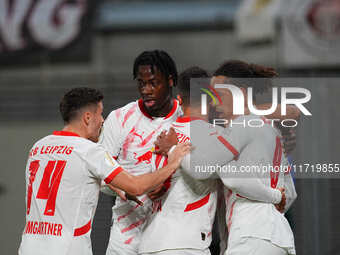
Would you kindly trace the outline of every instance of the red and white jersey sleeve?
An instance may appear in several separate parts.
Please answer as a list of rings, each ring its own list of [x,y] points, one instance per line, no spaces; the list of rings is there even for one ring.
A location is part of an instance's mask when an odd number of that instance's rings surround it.
[[[120,108],[118,109],[113,111],[109,114],[104,123],[101,135],[99,141],[113,156],[115,158],[117,158],[121,149],[122,145],[122,139],[121,139],[123,131],[124,126],[122,124],[124,120],[122,120],[122,111],[124,111],[124,109]],[[129,106],[134,103],[130,103],[130,104],[125,107],[125,108]]]
[[[57,131],[37,142],[30,152],[26,169],[26,224],[23,232],[21,244],[19,250],[19,254],[46,254],[46,250],[50,255],[83,254],[92,254],[90,235],[92,222],[97,204],[101,179],[110,182],[122,169],[101,146],[70,132]]]
[[[121,172],[123,170],[113,157],[112,157],[110,153],[105,150],[101,145],[90,147],[83,159],[87,163],[86,167],[90,170],[88,171],[94,176],[92,177],[98,178],[102,180],[107,184],[111,182],[115,176]]]

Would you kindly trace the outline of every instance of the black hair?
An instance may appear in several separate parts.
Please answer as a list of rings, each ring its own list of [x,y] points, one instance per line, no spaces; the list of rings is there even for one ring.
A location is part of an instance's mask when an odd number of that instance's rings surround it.
[[[60,103],[59,108],[60,112],[65,123],[68,123],[75,119],[79,111],[85,107],[97,104],[103,100],[104,96],[99,90],[91,88],[82,87],[72,89],[65,94],[62,99]]]
[[[218,68],[213,75],[218,77],[219,75],[228,77],[234,85],[242,87],[253,87],[254,94],[262,93],[268,90],[272,85],[270,78],[272,78],[278,75],[274,68],[262,66],[260,65],[247,63],[243,61],[237,60],[230,60],[221,64]],[[253,78],[265,78],[263,79],[251,79]]]
[[[210,77],[207,71],[197,66],[193,66],[186,69],[180,73],[178,80],[178,91],[181,96],[183,100],[183,104],[185,105],[189,105],[190,103],[190,80],[193,78],[205,78],[202,82],[207,84],[202,85],[201,82],[197,85],[197,89],[195,88],[196,91],[200,93],[199,89],[201,88],[199,87],[206,87],[210,84],[209,83],[206,79]],[[192,98],[197,98],[193,96]]]
[[[133,73],[133,78],[136,79],[138,72],[138,67],[142,65],[148,65],[152,66],[152,72],[154,72],[154,68],[157,67],[157,68],[165,77],[167,79],[171,78],[173,81],[173,85],[176,86],[178,77],[177,69],[173,59],[169,56],[169,54],[164,51],[160,50],[154,50],[152,51],[145,51],[140,54],[135,60],[134,62]]]

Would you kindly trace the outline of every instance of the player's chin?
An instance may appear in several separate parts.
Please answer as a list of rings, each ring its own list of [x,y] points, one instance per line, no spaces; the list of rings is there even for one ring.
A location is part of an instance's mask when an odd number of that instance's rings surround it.
[[[148,113],[152,114],[151,115],[155,113],[157,113],[158,109],[156,102],[153,106],[145,106],[146,109]]]

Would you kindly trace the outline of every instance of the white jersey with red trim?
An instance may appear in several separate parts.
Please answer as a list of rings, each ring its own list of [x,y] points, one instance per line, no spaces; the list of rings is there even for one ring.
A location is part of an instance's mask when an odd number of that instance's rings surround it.
[[[236,242],[245,237],[253,237],[268,240],[277,246],[286,250],[288,254],[295,254],[294,236],[289,224],[284,215],[277,210],[273,204],[250,200],[245,198],[236,192],[225,187],[226,216],[226,220],[229,233],[228,244]],[[268,137],[262,137],[263,141],[261,143],[257,140],[247,146],[240,155],[238,160],[229,164],[239,169],[246,167],[258,166],[259,164],[268,165],[280,164],[282,171],[277,172],[269,170],[258,174],[258,179],[262,181],[266,186],[274,188],[284,187],[287,188],[287,183],[291,177],[289,172],[290,166],[283,153],[281,146],[280,138],[268,132]],[[287,192],[287,202],[292,203],[292,197]],[[261,154],[261,162],[258,161]],[[287,211],[287,206],[284,211]]]
[[[177,101],[173,99],[173,108],[167,116],[163,117],[152,117],[145,111],[142,100],[138,100],[128,104],[123,107],[116,110],[112,111],[105,121],[102,135],[100,141],[108,151],[117,158],[117,161],[125,170],[134,175],[139,175],[152,172],[152,153],[151,149],[154,147],[154,143],[157,137],[163,130],[167,130],[170,126],[182,113],[181,109]],[[113,224],[117,224],[123,237],[124,243],[134,245],[137,238],[146,219],[148,213],[151,209],[151,200],[145,195],[138,198],[145,203],[143,206],[138,206],[134,201],[124,201],[117,197],[116,202],[113,208]]]
[[[285,187],[284,170],[288,170],[289,166],[282,150],[279,133],[271,126],[269,121],[262,119],[266,124],[262,128],[249,126],[249,121],[255,121],[260,124],[261,117],[253,115],[245,115],[233,120],[234,125],[219,132],[210,132],[209,129],[204,130],[204,124],[196,123],[196,129],[191,128],[191,132],[197,135],[196,139],[191,135],[194,150],[189,157],[185,157],[182,163],[183,170],[196,179],[213,178],[217,174],[227,188],[225,190],[225,196],[227,207],[226,221],[229,227],[229,235],[228,244],[245,237],[254,237],[269,240],[274,244],[285,249],[291,254],[295,253],[293,233],[284,215],[278,212],[273,204],[278,203],[282,198],[274,188]],[[263,198],[251,198],[254,194],[259,192],[262,186],[270,189],[268,193],[263,193]],[[209,171],[208,166],[215,166],[214,171]],[[278,167],[278,172],[273,171],[273,167]],[[223,171],[216,171],[219,166]],[[258,200],[252,201],[243,197]],[[190,164],[196,167],[190,169]],[[212,148],[210,151],[205,148]],[[253,189],[255,184],[257,188]]]
[[[110,183],[116,175],[120,173],[122,169],[102,146],[80,137],[74,133],[56,130],[53,134],[41,139],[33,146],[28,158],[26,170],[26,222],[19,251],[20,255],[33,255],[46,254],[55,255],[92,254],[91,242],[90,237],[92,220],[96,209],[100,187],[101,180]]]
[[[203,181],[193,179],[179,169],[165,182],[168,190],[160,199],[153,202],[153,208],[151,214],[148,218],[139,247],[139,254],[156,252],[174,249],[192,249],[203,250],[208,249],[211,242],[212,234],[212,227],[216,209],[217,199],[216,180],[211,179]],[[186,117],[180,117],[171,125],[176,131],[179,143],[190,141],[190,119]],[[160,169],[166,162],[166,158],[160,155],[154,155],[153,159],[154,169]]]

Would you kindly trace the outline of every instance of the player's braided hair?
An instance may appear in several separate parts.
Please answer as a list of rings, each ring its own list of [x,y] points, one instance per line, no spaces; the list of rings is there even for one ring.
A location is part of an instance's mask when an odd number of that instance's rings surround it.
[[[88,106],[95,105],[103,100],[104,96],[99,90],[92,88],[82,87],[72,89],[65,94],[62,99],[60,103],[59,108],[60,112],[65,123],[68,123],[73,120],[81,109]]]
[[[227,77],[231,80],[234,85],[242,87],[252,87],[255,94],[262,93],[268,90],[272,85],[271,78],[278,76],[278,74],[274,68],[268,67],[263,66],[255,64],[251,64],[238,60],[230,60],[221,64],[218,68],[213,75],[216,76],[222,75]],[[264,78],[262,79],[254,79],[256,78]]]
[[[148,65],[152,66],[152,72],[154,72],[154,67],[158,67],[157,68],[165,77],[167,79],[171,78],[173,81],[173,85],[176,86],[178,78],[178,75],[176,66],[173,60],[169,55],[169,54],[164,51],[160,50],[155,50],[151,51],[145,51],[140,54],[135,60],[134,62],[133,73],[133,78],[136,79],[138,71],[138,67],[141,65]]]
[[[201,68],[197,66],[193,66],[186,69],[179,74],[178,83],[178,91],[181,96],[183,100],[183,104],[185,105],[189,105],[190,101],[190,79],[195,78],[209,78],[209,76],[208,72]],[[202,87],[206,87],[206,84],[205,86]]]

